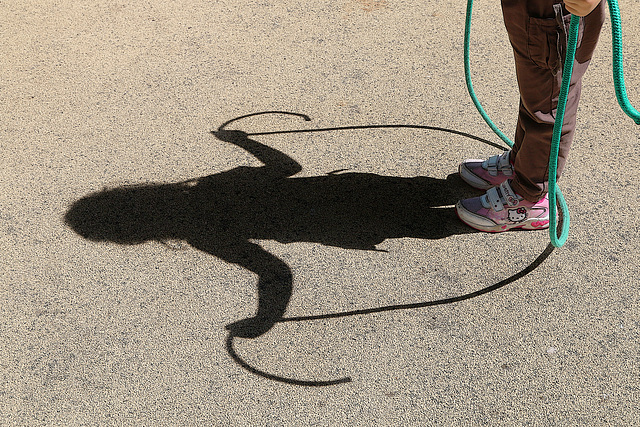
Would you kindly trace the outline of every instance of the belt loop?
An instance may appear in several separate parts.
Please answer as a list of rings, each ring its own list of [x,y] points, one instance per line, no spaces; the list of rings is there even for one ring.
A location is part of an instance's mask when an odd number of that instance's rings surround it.
[[[559,30],[557,34],[556,47],[557,48],[558,60],[557,68],[553,72],[554,75],[559,72],[562,73],[564,65],[565,56],[566,52],[566,47],[568,43],[568,33],[566,25],[564,18],[563,7],[562,3],[554,3],[553,6],[555,17]],[[562,37],[565,40],[561,40]]]
[[[565,43],[568,43],[568,29],[565,22],[564,18],[564,14],[563,7],[561,3],[557,3],[553,5],[554,12],[555,14],[555,18],[565,37]]]

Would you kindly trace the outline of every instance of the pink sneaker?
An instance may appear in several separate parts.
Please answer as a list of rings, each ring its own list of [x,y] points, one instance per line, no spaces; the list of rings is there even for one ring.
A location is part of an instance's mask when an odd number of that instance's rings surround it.
[[[509,181],[504,181],[503,183],[488,190],[485,195],[459,201],[456,206],[458,217],[466,224],[478,230],[489,232],[500,232],[512,229],[519,229],[532,230],[545,229],[549,227],[549,203],[547,195],[542,199],[535,203],[527,201],[513,191],[510,186]]]
[[[510,155],[511,151],[509,150],[500,155],[496,155],[491,157],[486,160],[479,160],[473,159],[467,160],[459,165],[459,173],[462,179],[474,188],[486,190],[500,184],[513,176],[513,166],[510,161]]]

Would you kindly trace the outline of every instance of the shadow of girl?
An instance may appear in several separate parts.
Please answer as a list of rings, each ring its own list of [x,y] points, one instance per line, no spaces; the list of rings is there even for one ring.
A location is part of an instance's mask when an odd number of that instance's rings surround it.
[[[199,250],[249,270],[258,276],[258,306],[255,316],[227,325],[231,335],[236,337],[255,338],[265,333],[277,322],[282,319],[292,292],[292,272],[288,265],[252,241],[264,239],[282,242],[313,242],[350,249],[377,250],[376,245],[390,238],[409,237],[427,239],[437,239],[473,231],[458,222],[452,205],[459,199],[464,186],[454,175],[445,180],[426,177],[405,178],[363,173],[330,173],[324,176],[293,178],[302,168],[297,162],[285,154],[252,139],[244,132],[221,130],[213,133],[218,139],[241,147],[264,163],[262,167],[239,167],[221,173],[177,183],[129,186],[106,190],[89,195],[75,202],[65,214],[65,223],[83,237],[95,241],[107,241],[129,245],[152,241],[182,240]]]

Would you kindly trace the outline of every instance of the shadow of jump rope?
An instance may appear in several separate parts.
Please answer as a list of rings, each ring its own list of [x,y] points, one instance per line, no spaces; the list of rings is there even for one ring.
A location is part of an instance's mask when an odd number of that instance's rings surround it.
[[[401,310],[416,309],[465,301],[495,291],[524,277],[533,271],[547,259],[554,249],[553,244],[548,244],[545,250],[530,264],[526,268],[507,278],[492,285],[476,291],[462,295],[438,300],[406,304],[394,305],[358,310],[317,315],[283,318],[276,323],[329,319]],[[268,373],[252,366],[240,357],[235,350],[233,344],[234,339],[233,335],[229,334],[226,341],[226,348],[229,355],[235,362],[250,373],[275,381],[294,385],[318,387],[337,385],[352,382],[351,376],[332,380],[318,381],[293,379]]]
[[[385,306],[373,308],[319,315],[283,318],[278,323],[338,318],[351,316],[362,315],[392,311],[423,308],[433,306],[453,303],[471,299],[491,292],[497,290],[522,278],[529,274],[544,262],[554,250],[554,246],[550,243],[543,252],[530,264],[526,268],[507,278],[492,285],[476,291],[462,295],[438,300],[406,304]],[[274,375],[268,373],[250,365],[238,355],[233,346],[234,337],[229,333],[226,342],[226,348],[229,355],[236,363],[249,372],[268,379],[293,385],[318,387],[336,385],[351,382],[351,377],[346,377],[332,380],[318,381],[301,380]]]
[[[464,301],[495,291],[524,277],[533,271],[547,259],[554,249],[553,245],[549,244],[543,252],[530,264],[526,268],[503,280],[492,285],[476,291],[462,295],[438,300],[388,306],[318,315],[282,318],[277,323],[331,319],[400,310],[416,309]],[[263,371],[251,365],[239,356],[234,347],[234,336],[230,333],[226,340],[226,349],[230,357],[242,368],[251,373],[267,379],[288,384],[302,386],[319,387],[337,385],[352,382],[351,377],[345,377],[332,380],[302,380],[280,376]],[[504,147],[482,138],[466,133],[438,127],[417,125],[368,125],[364,126],[351,126],[314,129],[304,129],[251,133],[247,136],[257,136],[294,133],[300,133],[385,128],[409,128],[442,131],[470,138],[500,149],[504,149]],[[227,121],[218,128],[218,132],[223,132],[229,124],[238,120],[254,116],[266,114],[280,114],[297,116],[307,121],[311,120],[307,115],[283,111],[266,111],[262,112],[249,114]]]
[[[387,125],[370,125],[348,126],[324,128],[288,130],[247,133],[246,136],[259,136],[283,134],[298,133],[328,132],[331,131],[355,130],[376,129],[387,129],[391,128],[398,129],[416,129],[440,131],[469,138],[481,142],[485,144],[503,150],[507,149],[502,145],[498,144],[483,138],[468,133],[440,127],[421,125],[393,124]],[[265,111],[245,115],[232,119],[224,123],[218,128],[217,132],[223,132],[227,126],[233,122],[243,119],[260,115],[273,114],[296,116],[301,118],[306,121],[311,121],[310,117],[304,114],[285,111]]]

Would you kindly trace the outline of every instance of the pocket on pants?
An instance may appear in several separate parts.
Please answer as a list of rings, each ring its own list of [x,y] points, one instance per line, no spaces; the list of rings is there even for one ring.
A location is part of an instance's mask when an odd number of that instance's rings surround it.
[[[556,71],[559,67],[559,58],[558,49],[560,30],[556,20],[552,18],[546,19],[529,17],[527,31],[527,51],[529,59],[539,67]]]

